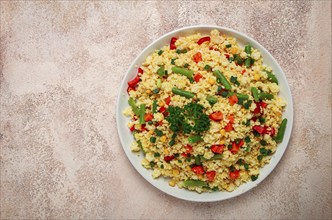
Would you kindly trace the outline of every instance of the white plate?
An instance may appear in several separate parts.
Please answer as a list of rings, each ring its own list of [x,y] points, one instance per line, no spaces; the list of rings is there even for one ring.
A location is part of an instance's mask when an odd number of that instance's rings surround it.
[[[117,122],[117,127],[121,143],[128,158],[137,171],[151,184],[162,191],[168,194],[181,199],[192,201],[207,202],[225,200],[239,195],[255,187],[269,175],[278,163],[286,150],[290,138],[293,121],[293,104],[290,90],[284,73],[279,65],[269,52],[260,44],[251,38],[240,32],[227,28],[217,26],[203,25],[186,27],[171,32],[164,35],[146,47],[135,59],[128,70],[121,84],[117,102],[116,118]],[[263,57],[263,62],[271,67],[279,81],[280,93],[279,95],[287,102],[287,106],[283,115],[283,117],[288,119],[285,135],[282,143],[278,145],[276,152],[273,155],[270,163],[263,167],[257,180],[256,181],[243,184],[233,192],[216,192],[199,194],[195,192],[175,187],[170,187],[168,184],[168,180],[164,178],[153,179],[151,175],[152,172],[142,167],[141,162],[143,155],[139,157],[135,154],[131,152],[130,147],[133,141],[134,141],[133,136],[127,126],[130,119],[122,114],[123,110],[128,106],[127,82],[136,76],[137,72],[137,66],[140,66],[147,56],[163,46],[169,44],[171,37],[178,37],[191,35],[196,33],[209,34],[212,29],[217,29],[222,33],[236,38],[238,43],[242,46],[249,43],[260,51]]]

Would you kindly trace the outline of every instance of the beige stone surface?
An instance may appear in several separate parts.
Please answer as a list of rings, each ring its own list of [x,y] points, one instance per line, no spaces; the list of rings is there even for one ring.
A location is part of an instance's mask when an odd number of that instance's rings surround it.
[[[101,2],[59,1],[54,2],[36,1],[1,1],[1,46],[0,50],[1,112],[0,142],[1,146],[1,219],[16,218],[70,218],[163,219],[223,219],[292,218],[325,219],[332,218],[331,209],[332,202],[331,191],[331,1],[231,1],[194,2],[176,1],[163,2],[153,1],[105,1]],[[144,47],[160,36],[174,29],[195,24],[208,24],[224,26],[243,32],[254,38],[269,50],[284,69],[293,95],[295,116],[292,137],[286,153],[272,174],[256,188],[236,198],[221,202],[199,203],[184,201],[169,196],[154,188],[137,173],[125,155],[116,132],[115,107],[119,85],[129,65]]]

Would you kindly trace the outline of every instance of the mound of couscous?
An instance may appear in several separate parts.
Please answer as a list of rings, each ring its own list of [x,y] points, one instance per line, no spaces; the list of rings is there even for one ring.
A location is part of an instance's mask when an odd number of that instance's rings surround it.
[[[212,30],[209,36],[202,36],[198,33],[190,36],[170,39],[170,45],[166,45],[147,57],[138,70],[137,76],[128,82],[129,106],[123,113],[132,119],[128,126],[133,133],[135,140],[130,148],[134,152],[143,151],[144,157],[141,163],[147,169],[151,169],[153,178],[169,177],[169,185],[200,192],[209,191],[234,191],[240,184],[250,181],[255,181],[259,176],[260,168],[269,163],[270,159],[284,135],[287,119],[282,119],[282,113],[286,104],[278,95],[279,90],[278,81],[270,67],[264,65],[260,52],[248,44],[243,48],[238,45],[235,38],[229,37],[221,34],[216,30]]]

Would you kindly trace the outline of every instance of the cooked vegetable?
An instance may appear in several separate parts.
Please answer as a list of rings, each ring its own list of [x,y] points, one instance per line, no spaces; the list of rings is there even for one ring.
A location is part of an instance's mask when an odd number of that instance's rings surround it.
[[[135,115],[139,116],[140,114],[139,108],[137,106],[133,98],[130,97],[128,100],[128,104],[131,106],[132,110],[135,114]]]
[[[190,92],[179,89],[175,87],[172,89],[172,91],[174,94],[182,96],[188,98],[192,98],[196,95]]]
[[[177,73],[185,76],[189,78],[192,78],[194,73],[193,71],[188,69],[175,66],[173,68],[172,66],[172,71],[175,73]]]
[[[281,143],[283,140],[283,139],[285,132],[287,123],[287,119],[285,119],[287,118],[283,119],[281,124],[278,130],[277,137],[276,135],[275,140],[277,143]]]
[[[219,79],[221,83],[225,88],[226,90],[230,90],[232,88],[230,84],[223,74],[218,70],[216,70],[212,73],[218,78],[216,79]]]
[[[145,104],[141,104],[140,107],[139,117],[140,115],[139,119],[139,123],[141,124],[144,124],[145,122],[145,110],[146,112]]]

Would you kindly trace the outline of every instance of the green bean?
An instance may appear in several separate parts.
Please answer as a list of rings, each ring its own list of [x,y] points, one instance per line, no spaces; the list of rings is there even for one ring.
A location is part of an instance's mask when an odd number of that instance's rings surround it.
[[[134,113],[138,116],[140,113],[139,109],[136,104],[133,98],[131,96],[128,100],[128,103],[131,107]]]
[[[285,132],[287,123],[287,119],[286,118],[282,120],[280,127],[279,126],[277,137],[276,135],[275,140],[277,143],[281,143],[283,139]]]
[[[239,99],[245,100],[249,99],[249,96],[246,94],[239,93],[229,92],[229,96],[231,96],[235,94],[238,98]]]
[[[165,69],[163,64],[162,66],[159,66],[161,67],[157,70],[157,74],[162,77],[165,75]]]
[[[212,106],[214,104],[217,103],[218,99],[216,97],[212,96],[207,96],[206,99]]]
[[[137,143],[139,147],[142,151],[145,155],[146,153],[146,151],[144,149],[140,140],[138,140]]]
[[[192,98],[196,95],[195,94],[184,90],[179,89],[175,87],[173,89],[172,87],[172,92],[175,94],[188,98]]]
[[[205,187],[203,186],[207,187],[208,185],[208,183],[200,180],[187,180],[183,182],[184,184],[184,186],[189,187]]]
[[[247,68],[249,68],[251,65],[251,59],[249,56],[246,60],[245,58],[245,63],[244,63]]]
[[[223,155],[221,154],[215,154],[214,156],[208,159],[203,157],[201,157],[201,161],[209,161],[213,160],[222,159],[223,157]]]
[[[159,88],[161,88],[161,83],[162,83],[160,78],[158,78],[157,81],[157,88],[161,89]]]
[[[204,139],[202,137],[201,135],[194,135],[196,136],[192,136],[188,137],[188,141],[191,143],[195,143]]]
[[[140,124],[144,124],[145,122],[145,117],[144,119],[145,115],[145,110],[146,112],[145,104],[141,104],[140,107],[139,122]]]
[[[154,100],[152,106],[152,112],[153,114],[157,112],[157,100]]]
[[[251,45],[246,45],[244,51],[249,55],[251,55]]]
[[[259,93],[258,95],[259,99],[263,100],[264,99],[269,99],[269,100],[274,98],[275,97],[271,94],[265,93]]]
[[[267,75],[268,76],[268,80],[277,84],[278,86],[278,80],[275,75],[271,72],[264,70],[264,71]]]
[[[172,66],[172,71],[175,73],[177,73],[185,76],[189,78],[192,78],[194,73],[194,71],[188,69],[175,66],[173,68]]]
[[[225,88],[226,90],[230,90],[232,88],[230,83],[229,82],[225,77],[219,70],[215,70],[213,73],[217,78],[218,79],[219,79],[221,83]]]
[[[256,87],[251,87],[251,91],[255,101],[258,102],[259,101],[258,90]]]

